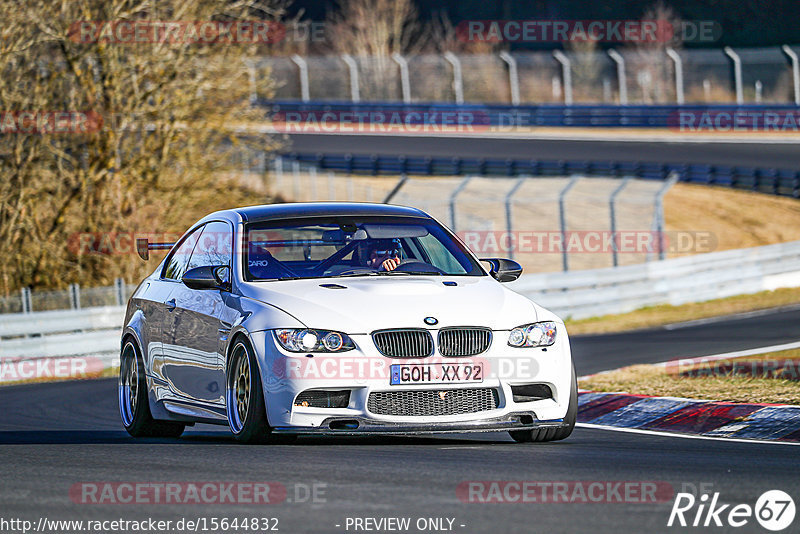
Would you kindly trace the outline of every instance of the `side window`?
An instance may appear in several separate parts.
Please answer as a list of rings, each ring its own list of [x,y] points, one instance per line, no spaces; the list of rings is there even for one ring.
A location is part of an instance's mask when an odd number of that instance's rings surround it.
[[[211,222],[206,224],[198,240],[187,266],[187,270],[198,267],[205,266],[215,266],[226,265],[230,266],[232,253],[232,228],[230,224],[226,222]]]
[[[186,237],[177,248],[173,251],[169,257],[162,273],[162,278],[173,280],[180,280],[187,269],[187,265],[193,250],[201,233],[203,227],[199,227]]]

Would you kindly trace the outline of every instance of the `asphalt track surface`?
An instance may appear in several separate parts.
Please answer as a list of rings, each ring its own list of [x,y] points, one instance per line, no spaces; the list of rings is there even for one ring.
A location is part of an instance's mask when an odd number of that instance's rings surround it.
[[[720,502],[754,504],[759,495],[769,489],[783,489],[800,502],[800,481],[796,468],[800,449],[790,445],[705,440],[578,428],[567,441],[545,444],[514,444],[504,433],[442,439],[422,438],[338,439],[304,438],[291,445],[244,446],[234,443],[224,427],[198,426],[176,440],[133,440],[120,428],[115,379],[0,387],[0,452],[3,464],[0,476],[0,514],[1,518],[48,519],[123,519],[127,520],[232,517],[276,517],[281,532],[355,532],[345,529],[347,518],[410,517],[413,523],[419,518],[440,517],[454,518],[454,532],[665,532],[673,499],[655,503],[464,503],[455,490],[464,481],[651,481],[668,483],[674,492],[699,488],[720,493]],[[797,340],[800,310],[784,310],[755,317],[742,317],[682,328],[639,331],[612,335],[574,337],[573,350],[579,375],[628,363],[645,362],[745,349]],[[77,504],[68,495],[74,484],[107,481],[148,482],[279,482],[287,488],[288,500],[273,505],[219,504]],[[297,495],[314,483],[324,490],[315,503],[298,502]],[[740,532],[764,532],[753,518]],[[788,531],[796,531],[797,519]]]
[[[289,136],[283,152],[335,154],[365,154],[446,157],[536,159],[548,160],[629,161],[664,163],[709,164],[796,169],[800,161],[800,146],[796,143],[752,143],[742,142],[732,143],[664,141],[659,142],[607,140],[525,139],[481,137],[375,135],[361,134],[353,135],[294,134]]]

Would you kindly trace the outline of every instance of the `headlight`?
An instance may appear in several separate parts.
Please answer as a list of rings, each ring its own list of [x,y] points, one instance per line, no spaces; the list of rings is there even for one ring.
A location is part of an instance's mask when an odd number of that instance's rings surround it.
[[[274,331],[276,340],[286,350],[292,352],[322,352],[326,353],[339,352],[343,352],[354,349],[355,345],[349,336],[339,332],[322,330],[306,329],[279,329]]]
[[[510,332],[508,344],[513,347],[523,348],[524,347],[543,347],[553,345],[556,338],[556,323],[551,321],[541,322],[524,325],[515,328]]]

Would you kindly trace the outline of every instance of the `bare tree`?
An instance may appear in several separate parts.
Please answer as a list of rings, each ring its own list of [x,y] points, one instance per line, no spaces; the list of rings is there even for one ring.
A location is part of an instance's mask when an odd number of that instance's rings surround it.
[[[658,23],[658,38],[654,40],[641,40],[634,42],[630,48],[632,52],[630,59],[630,73],[633,83],[637,85],[640,91],[641,98],[644,103],[661,103],[666,102],[674,98],[674,85],[672,81],[674,76],[673,63],[667,59],[666,49],[670,47],[677,49],[682,47],[681,34],[682,20],[672,7],[660,0],[646,10],[642,17],[643,21]]]
[[[7,119],[26,112],[40,118],[50,112],[71,112],[81,120],[61,134],[46,129],[0,135],[0,270],[0,290],[6,293],[21,286],[58,287],[71,282],[107,283],[120,274],[130,276],[144,264],[135,264],[130,256],[87,254],[70,246],[76,234],[142,231],[172,231],[183,228],[203,213],[235,203],[253,202],[232,177],[232,153],[246,147],[252,150],[269,150],[274,146],[268,138],[244,135],[240,125],[260,119],[262,114],[249,106],[250,79],[241,59],[255,50],[252,40],[233,38],[208,41],[153,37],[122,42],[115,36],[122,23],[147,25],[147,21],[214,21],[273,20],[280,15],[280,6],[256,1],[198,0],[187,2],[180,0],[30,0],[23,2],[0,0],[4,16],[0,37],[0,100]],[[92,39],[80,22],[109,21]],[[260,94],[270,95],[271,81],[258,79]]]

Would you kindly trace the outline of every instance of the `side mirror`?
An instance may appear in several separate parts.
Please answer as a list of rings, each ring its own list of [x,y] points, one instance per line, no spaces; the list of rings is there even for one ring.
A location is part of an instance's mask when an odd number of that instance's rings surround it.
[[[516,262],[512,260],[499,258],[480,259],[490,265],[490,275],[500,282],[510,282],[516,280],[522,273],[522,267]]]
[[[230,287],[230,268],[227,265],[223,266],[202,266],[191,269],[185,272],[182,278],[182,282],[188,287],[192,289],[202,290],[209,289],[217,289],[228,290]]]

